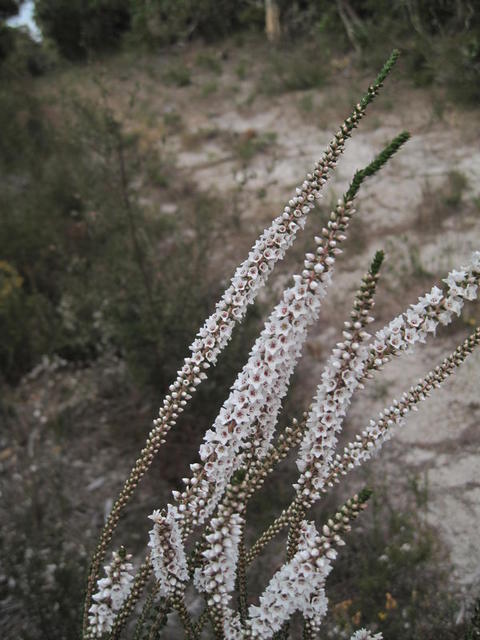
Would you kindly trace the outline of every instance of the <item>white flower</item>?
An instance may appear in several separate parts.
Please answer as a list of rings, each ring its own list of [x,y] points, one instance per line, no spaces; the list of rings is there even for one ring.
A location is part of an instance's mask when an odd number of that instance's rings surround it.
[[[478,285],[476,284],[468,284],[463,290],[463,292],[459,295],[463,295],[464,298],[469,301],[475,300],[477,297]]]
[[[463,307],[463,300],[459,297],[450,297],[445,300],[445,309],[450,312],[460,315]]]
[[[302,492],[305,499],[310,502],[316,500],[322,487],[322,479],[327,472],[337,443],[336,433],[341,431],[343,420],[354,392],[358,387],[364,374],[365,364],[370,352],[360,343],[368,334],[364,333],[362,323],[356,328],[352,334],[344,332],[345,341],[336,345],[322,375],[322,382],[317,388],[316,395],[310,409],[307,419],[305,435],[302,441],[296,465],[301,473],[300,481],[295,486],[297,492]],[[402,323],[394,323],[394,327],[400,327]],[[310,475],[305,475],[307,470]]]
[[[130,554],[123,554],[119,552],[113,552],[112,557],[112,562],[108,565],[104,567],[106,578],[99,579],[96,586],[100,589],[92,596],[93,603],[89,609],[89,633],[95,637],[99,637],[112,629],[118,612],[129,595],[131,590],[132,584],[134,579],[132,573],[133,567],[130,561],[132,557]]]
[[[148,517],[155,523],[150,532],[150,540],[148,545],[151,549],[151,560],[155,576],[159,584],[160,592],[163,597],[174,595],[183,582],[187,581],[189,577],[185,552],[182,541],[176,509],[169,504],[167,513],[156,510]]]
[[[364,628],[359,630],[358,630],[351,636],[350,640],[383,640],[383,635],[380,633],[375,634]]]
[[[266,640],[272,637],[293,614],[297,610],[303,613],[317,629],[326,612],[328,603],[324,591],[325,580],[331,570],[330,560],[326,557],[318,557],[318,549],[321,543],[321,539],[316,530],[314,523],[303,520],[301,528],[297,552],[291,561],[283,565],[273,576],[260,598],[259,605],[251,605],[248,612],[249,616],[247,624],[255,639]],[[332,557],[336,556],[332,549]]]
[[[411,308],[409,308],[406,312],[405,316],[406,314],[407,323],[412,327],[419,327],[424,321],[424,317],[419,313],[415,311]]]
[[[435,306],[439,304],[443,297],[443,293],[441,289],[435,286],[434,286],[429,294],[426,294],[425,297],[429,304],[433,306]]]
[[[205,537],[210,546],[202,554],[205,560],[203,565],[195,570],[194,583],[198,590],[209,594],[208,605],[219,604],[226,608],[231,598],[230,594],[235,586],[236,569],[238,560],[238,551],[244,520],[239,514],[235,513],[227,517],[221,516],[211,520],[210,525],[212,532]]]
[[[448,285],[445,295],[439,287],[434,286],[429,293],[422,297],[403,314],[394,319],[384,328],[376,333],[376,340],[371,351],[377,354],[384,354],[389,345],[395,352],[406,349],[417,342],[425,342],[427,333],[434,333],[439,322],[446,325],[451,322],[453,313],[460,314],[464,304],[463,299],[472,300],[477,297],[480,274],[475,272],[479,251],[472,256],[470,263],[458,270],[452,270],[443,281]],[[409,327],[405,327],[405,320]]]
[[[398,316],[391,321],[388,326],[388,329],[391,334],[395,334],[398,335],[403,327],[404,327],[405,322],[404,321],[403,316]]]
[[[180,519],[187,518],[196,524],[202,524],[213,511],[234,472],[240,467],[243,461],[242,451],[248,448],[250,439],[256,440],[255,455],[261,459],[266,453],[274,434],[277,416],[307,335],[307,330],[318,316],[321,300],[325,295],[326,282],[329,282],[330,274],[327,266],[324,247],[322,245],[317,251],[316,263],[324,265],[322,270],[311,268],[300,275],[293,276],[293,285],[285,291],[280,302],[273,310],[252,349],[248,360],[232,386],[231,392],[200,449],[200,456],[205,465],[202,481],[188,491],[185,511],[176,511]],[[198,490],[207,491],[208,499],[198,500]],[[226,427],[230,436],[225,443],[221,436]],[[347,378],[349,386],[355,384],[354,378]],[[315,282],[319,285],[313,291],[310,282]]]

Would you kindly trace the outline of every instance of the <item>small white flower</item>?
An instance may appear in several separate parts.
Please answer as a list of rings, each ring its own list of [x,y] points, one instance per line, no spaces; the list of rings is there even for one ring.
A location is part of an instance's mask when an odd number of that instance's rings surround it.
[[[426,299],[430,305],[435,306],[439,304],[443,297],[443,293],[441,289],[436,286],[434,286],[429,294],[426,294],[425,299],[426,297]]]
[[[131,590],[132,584],[134,579],[132,573],[133,567],[130,561],[132,557],[130,554],[124,554],[113,552],[112,557],[112,562],[104,568],[107,577],[98,580],[97,584],[99,591],[93,594],[92,598],[94,602],[89,609],[89,632],[95,637],[99,637],[108,632],[112,629],[118,612],[129,595]]]
[[[320,546],[321,540],[313,523],[302,521],[301,526],[298,548],[297,552],[291,561],[283,565],[273,576],[260,598],[259,605],[250,606],[247,624],[255,639],[266,640],[272,637],[293,614],[297,610],[309,619],[316,629],[326,613],[328,602],[325,595],[324,587],[326,578],[331,570],[331,564],[329,559],[325,557],[315,559],[312,550]]]
[[[350,640],[383,640],[383,635],[380,633],[374,634],[368,630],[363,628],[357,631],[351,636]]]
[[[189,577],[185,552],[178,523],[178,514],[176,509],[169,504],[166,513],[155,510],[149,517],[155,523],[150,532],[150,540],[148,545],[151,549],[151,559],[154,573],[160,587],[160,593],[163,597],[174,595],[177,584],[187,581]]]

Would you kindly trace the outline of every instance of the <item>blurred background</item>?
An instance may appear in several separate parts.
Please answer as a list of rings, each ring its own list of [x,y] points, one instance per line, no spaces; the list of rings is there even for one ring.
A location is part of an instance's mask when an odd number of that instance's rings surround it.
[[[413,140],[360,195],[358,213],[320,322],[313,330],[280,423],[300,414],[308,404],[361,278],[377,248],[388,254],[378,294],[377,329],[480,247],[480,6],[475,0],[35,0],[0,0],[0,524],[0,633],[8,639],[77,639],[87,563],[104,519],[140,449],[163,396],[198,329],[261,230],[277,215],[395,46],[402,50],[402,58],[353,138],[324,194],[323,203],[241,327],[169,439],[122,522],[116,540],[141,560],[149,525],[145,515],[163,504],[178,485],[245,358],[264,317],[276,300],[355,170],[371,160],[386,141],[407,127]],[[325,624],[325,638],[346,638],[362,624],[383,632],[386,640],[479,638],[480,622],[473,609],[480,595],[479,360],[475,355],[441,393],[424,407],[383,456],[347,481],[316,512],[319,523],[342,498],[367,482],[376,490],[372,506],[354,531],[329,580],[330,611]],[[345,429],[348,437],[456,346],[480,321],[480,310],[471,304],[457,322],[403,365],[391,364],[355,403]],[[294,467],[289,459],[251,507],[257,530],[268,523],[291,496]],[[266,556],[248,574],[254,597],[269,576],[274,560]]]

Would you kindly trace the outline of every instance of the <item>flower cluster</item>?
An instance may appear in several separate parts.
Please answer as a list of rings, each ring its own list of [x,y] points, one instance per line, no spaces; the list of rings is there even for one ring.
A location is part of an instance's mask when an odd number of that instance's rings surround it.
[[[149,516],[154,525],[150,532],[150,540],[148,545],[151,549],[151,560],[154,573],[159,585],[160,594],[165,597],[174,595],[183,589],[183,583],[187,581],[189,577],[186,558],[180,531],[175,514],[175,508],[169,505],[166,513],[156,510]]]
[[[322,544],[322,538],[318,534],[314,523],[305,521],[301,525],[299,550],[290,562],[284,565],[276,572],[262,595],[258,606],[252,605],[249,609],[249,624],[254,638],[265,639],[271,638],[293,614],[297,610],[308,615],[309,619],[321,620],[327,609],[327,603],[324,592],[325,579],[331,570],[331,562],[336,556],[336,551],[329,547],[324,551]]]
[[[231,394],[221,409],[212,429],[208,430],[199,451],[203,465],[196,465],[195,475],[186,481],[188,489],[180,495],[179,513],[186,533],[195,525],[201,524],[212,513],[225,490],[232,475],[239,467],[244,458],[238,453],[254,445],[256,457],[264,457],[269,448],[279,410],[307,334],[307,330],[318,315],[321,299],[325,296],[335,258],[341,251],[338,245],[346,239],[344,233],[354,212],[353,201],[363,181],[380,169],[409,138],[408,132],[402,132],[363,170],[357,171],[349,188],[332,213],[327,225],[315,239],[317,246],[316,253],[306,253],[303,273],[294,277],[294,286],[285,291],[281,303],[273,310],[251,352],[249,359],[232,387]]]
[[[369,351],[363,343],[371,336],[364,329],[373,319],[369,314],[373,306],[373,298],[378,278],[378,271],[383,260],[383,253],[379,252],[375,257],[370,270],[363,278],[361,287],[355,298],[350,320],[344,323],[343,342],[337,343],[322,375],[322,382],[317,388],[316,396],[311,406],[306,423],[306,432],[300,448],[297,464],[301,474],[294,488],[309,503],[319,497],[318,491],[323,473],[330,463],[337,441],[336,435],[341,431],[343,419],[347,411],[354,392],[360,385]]]
[[[341,475],[368,460],[374,453],[380,449],[385,441],[391,438],[395,427],[402,426],[405,422],[405,416],[411,411],[417,409],[417,404],[427,398],[432,389],[440,387],[444,380],[456,370],[480,342],[480,329],[478,329],[448,357],[407,392],[403,394],[400,400],[394,400],[392,404],[381,412],[376,420],[371,420],[368,426],[357,436],[356,440],[345,447],[343,455],[331,465],[329,481],[335,480]]]
[[[330,563],[338,556],[334,546],[339,546],[345,543],[339,535],[350,530],[352,521],[365,508],[370,492],[364,492],[349,500],[323,527],[321,536],[313,523],[306,521],[300,522],[297,550],[293,558],[276,572],[261,597],[259,606],[252,605],[249,609],[248,625],[252,632],[252,637],[261,640],[271,638],[293,614],[297,610],[302,612],[312,630],[317,632],[329,605],[324,592],[325,581],[332,568]]]
[[[227,489],[226,499],[233,500],[239,509],[241,505],[245,506],[247,501],[262,487],[266,479],[278,463],[285,459],[291,449],[299,445],[302,440],[306,425],[307,416],[306,412],[300,422],[294,418],[290,426],[285,427],[284,431],[278,435],[277,442],[271,443],[262,459],[255,457],[253,451],[248,461],[248,466],[242,480],[231,483]]]
[[[447,324],[452,320],[454,313],[460,312],[466,300],[473,300],[477,296],[480,279],[480,252],[473,252],[470,262],[458,270],[454,270],[444,279],[445,291],[436,286],[376,334],[376,338],[367,358],[362,354],[363,366],[357,368],[357,381],[352,383],[354,388],[371,375],[371,371],[379,370],[389,361],[392,354],[398,355],[410,351],[415,342],[425,342],[427,335],[435,333],[438,323]],[[319,402],[317,423],[312,422],[304,440],[310,444],[301,448],[299,460],[300,477],[296,484],[297,498],[258,539],[249,552],[248,557],[250,562],[274,536],[290,523],[297,522],[299,518],[298,505],[310,506],[334,483],[355,464],[346,453],[332,460],[333,448],[336,442],[335,428],[343,415],[324,393],[323,383],[329,380],[329,370],[328,366],[318,390],[317,399],[322,401],[325,395],[327,400],[323,408]],[[391,437],[391,430],[378,431],[378,425],[372,421],[368,431],[358,437],[354,448],[358,457],[359,441],[364,444],[362,451],[370,451],[374,446],[379,448],[384,440]],[[329,364],[336,356],[338,362],[345,346],[350,347],[354,337],[349,322],[343,335],[346,342],[338,344]],[[332,379],[331,383],[333,394],[338,393],[334,375],[342,374],[342,368],[331,367]],[[340,398],[351,398],[342,384]],[[324,425],[325,417],[332,412],[337,419],[327,418],[328,425]],[[363,329],[357,325],[357,343]],[[392,409],[392,415],[397,415],[397,422],[401,424],[398,413]],[[319,458],[314,457],[315,452],[319,452]],[[364,339],[369,335],[364,331]],[[382,438],[377,437],[382,433]]]
[[[326,180],[322,177],[325,170],[318,162],[313,174],[308,174],[306,179],[285,208],[282,215],[274,219],[270,227],[266,229],[256,241],[246,260],[237,268],[229,286],[216,306],[214,313],[204,322],[190,348],[191,356],[185,359],[184,366],[177,373],[177,379],[169,388],[170,394],[165,397],[164,403],[154,424],[158,426],[176,419],[185,406],[182,401],[189,399],[186,390],[191,394],[206,376],[205,370],[216,363],[218,356],[229,341],[235,324],[244,318],[248,305],[253,303],[259,291],[265,284],[276,263],[284,257],[287,250],[293,244],[297,231],[305,226],[307,214],[313,209],[315,200],[320,198],[320,188]]]
[[[318,316],[321,301],[331,280],[331,274],[336,255],[341,251],[338,246],[346,237],[344,233],[354,212],[352,202],[341,200],[332,214],[328,227],[322,230],[322,236],[316,238],[317,248],[315,253],[306,253],[303,274],[294,276],[294,284],[284,292],[282,301],[274,308],[252,350],[248,360],[232,387],[231,393],[221,409],[212,429],[208,430],[200,449],[200,457],[203,464],[194,469],[195,475],[188,482],[189,490],[180,495],[181,503],[178,510],[183,520],[200,525],[213,510],[224,492],[232,475],[240,466],[242,459],[238,454],[252,445],[249,440],[253,437],[256,455],[261,457],[265,455],[273,435],[278,413],[310,326]]]
[[[451,271],[443,281],[445,284],[444,291],[435,285],[431,291],[423,296],[404,313],[393,319],[388,326],[377,332],[369,364],[373,368],[380,368],[388,359],[389,354],[410,350],[413,345],[418,342],[424,343],[429,332],[434,334],[439,323],[446,326],[453,320],[453,314],[460,315],[466,300],[471,301],[477,298],[480,279],[480,252],[474,252],[469,263],[458,270]]]
[[[452,270],[444,280],[445,292],[436,285],[406,311],[395,318],[384,328],[377,331],[371,352],[362,342],[370,337],[364,329],[365,324],[373,320],[368,313],[373,304],[374,282],[364,278],[363,295],[356,298],[351,321],[345,322],[344,341],[337,344],[322,375],[322,383],[318,388],[307,422],[306,434],[302,443],[297,465],[302,474],[294,486],[306,504],[311,504],[319,498],[334,452],[337,440],[336,435],[340,430],[353,393],[371,369],[381,369],[389,360],[389,355],[410,351],[416,342],[425,342],[428,334],[434,334],[440,321],[444,326],[450,323],[454,313],[460,314],[465,300],[475,300],[480,279],[480,252],[475,252],[467,265],[458,270]]]
[[[364,628],[359,630],[358,630],[351,636],[350,640],[383,640],[383,636],[382,633],[373,634],[372,632]]]
[[[282,259],[295,240],[297,231],[304,228],[308,213],[314,208],[314,204],[321,196],[320,190],[327,180],[330,170],[335,168],[337,159],[344,150],[345,142],[364,114],[367,105],[359,104],[330,143],[321,160],[316,162],[313,173],[308,173],[305,180],[285,207],[282,214],[273,220],[269,228],[265,229],[254,244],[246,259],[236,270],[230,284],[217,304],[214,313],[204,322],[190,348],[191,355],[185,359],[183,367],[177,373],[177,379],[169,387],[169,393],[164,399],[158,418],[154,420],[154,427],[164,432],[175,423],[179,413],[182,412],[190,395],[206,376],[205,370],[216,363],[218,356],[229,341],[235,324],[244,318],[249,304],[253,303],[258,293],[265,284],[276,263]],[[372,100],[379,87],[372,87],[368,94]]]
[[[92,596],[94,602],[89,609],[89,636],[94,637],[99,637],[112,629],[117,613],[127,598],[131,590],[133,579],[132,573],[133,567],[130,561],[132,557],[131,554],[126,554],[122,548],[119,552],[113,552],[112,557],[112,561],[109,565],[104,567],[106,576],[98,581],[98,585],[99,591]]]
[[[135,636],[159,637],[169,612],[174,610],[191,640],[202,637],[204,625],[210,622],[217,640],[265,640],[288,637],[290,617],[297,611],[303,616],[305,640],[316,638],[328,606],[325,583],[343,539],[371,494],[365,490],[346,502],[319,530],[306,518],[308,509],[340,478],[372,456],[433,388],[439,387],[480,342],[480,328],[436,368],[377,416],[340,455],[335,453],[339,433],[354,393],[395,355],[402,355],[460,313],[466,301],[476,299],[480,282],[480,251],[464,268],[450,272],[440,288],[436,286],[372,337],[367,331],[383,252],[378,252],[355,297],[351,316],[345,324],[342,339],[332,351],[312,402],[301,421],[294,420],[274,442],[276,422],[309,329],[318,316],[322,300],[332,279],[333,267],[354,211],[353,202],[364,180],[376,173],[406,141],[410,135],[403,131],[366,167],[357,173],[316,240],[315,250],[305,255],[304,266],[270,314],[211,429],[207,430],[183,491],[173,491],[174,503],[150,516],[153,521],[149,542],[150,552],[133,580],[129,558],[123,551],[115,554],[104,579],[97,581],[99,569],[121,513],[189,399],[230,338],[234,325],[242,319],[277,262],[284,256],[320,195],[319,190],[343,149],[347,137],[356,126],[395,61],[396,52],[330,144],[328,150],[276,220],[265,230],[235,273],[225,293],[197,335],[175,381],[171,386],[147,442],[108,518],[94,557],[87,587],[84,637],[118,637],[151,577],[155,580],[139,619]],[[276,464],[299,444],[298,475],[294,500],[252,546],[246,548],[245,531],[248,499],[260,488]],[[284,528],[288,528],[286,559],[272,577],[255,604],[249,604],[246,568],[262,548]],[[193,586],[204,599],[205,609],[196,620],[186,607],[192,593],[186,590],[193,577]],[[349,640],[381,640],[382,636],[360,628]],[[187,555],[190,534],[198,525],[204,525],[191,552]]]
[[[210,521],[211,533],[205,537],[209,544],[208,548],[202,552],[205,562],[202,567],[195,570],[194,583],[199,591],[209,594],[208,605],[226,607],[231,599],[230,593],[234,590],[238,556],[238,551],[244,523],[244,519],[238,514],[234,513],[230,515],[220,515]]]

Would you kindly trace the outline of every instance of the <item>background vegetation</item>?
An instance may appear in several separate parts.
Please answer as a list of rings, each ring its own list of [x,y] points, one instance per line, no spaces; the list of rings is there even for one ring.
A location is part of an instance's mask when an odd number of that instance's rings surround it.
[[[133,366],[144,369],[144,379],[157,383],[164,381],[159,369],[172,370],[164,345],[182,344],[197,325],[215,292],[206,297],[208,261],[206,248],[217,230],[221,203],[203,199],[195,215],[184,211],[172,218],[150,216],[138,203],[137,192],[149,182],[160,191],[168,188],[169,173],[174,170],[153,150],[140,154],[135,136],[126,135],[105,99],[103,106],[83,102],[74,96],[39,97],[29,77],[53,71],[61,63],[51,49],[70,60],[82,60],[116,48],[142,45],[151,48],[201,38],[209,40],[263,29],[263,3],[250,0],[235,2],[228,0],[130,2],[126,0],[37,0],[34,12],[46,38],[41,46],[4,23],[19,7],[13,0],[0,3],[0,56],[4,58],[1,70],[0,116],[3,132],[0,159],[3,175],[0,245],[2,249],[1,331],[8,338],[0,349],[0,370],[7,381],[16,381],[44,354],[55,354],[74,359],[96,356],[101,344],[124,350]],[[279,2],[283,34],[260,87],[267,93],[307,89],[325,84],[329,72],[321,58],[356,50],[356,63],[374,68],[383,57],[387,41],[403,43],[408,77],[416,84],[443,84],[456,99],[475,105],[480,97],[480,11],[468,0],[373,2],[369,0],[345,0],[336,2]],[[165,70],[164,79],[179,86],[190,83],[190,71],[178,65]],[[172,280],[181,290],[172,308],[161,305]],[[189,253],[187,247],[173,251],[186,241],[196,258],[179,265],[171,254]],[[184,239],[178,229],[192,227],[195,241]],[[284,52],[294,42],[295,53],[284,56]],[[250,141],[239,150],[255,151]],[[164,240],[169,250],[157,251]],[[131,185],[139,176],[143,184]]]

